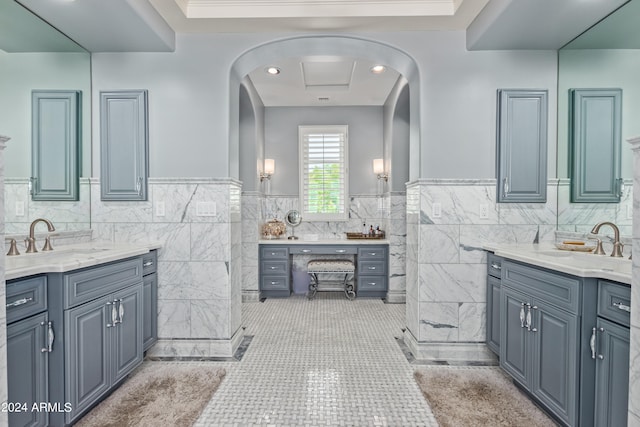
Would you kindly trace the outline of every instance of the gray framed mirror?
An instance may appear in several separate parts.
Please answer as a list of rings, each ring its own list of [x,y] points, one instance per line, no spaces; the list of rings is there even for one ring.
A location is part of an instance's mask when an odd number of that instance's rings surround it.
[[[299,239],[295,234],[295,228],[300,224],[302,220],[302,216],[298,210],[291,210],[286,213],[284,219],[286,224],[291,227],[292,231],[291,232],[291,236],[288,237],[288,239],[293,240]]]

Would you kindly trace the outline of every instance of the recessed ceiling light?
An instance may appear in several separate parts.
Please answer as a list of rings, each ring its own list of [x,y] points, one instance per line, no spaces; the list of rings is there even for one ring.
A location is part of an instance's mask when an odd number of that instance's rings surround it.
[[[386,67],[383,65],[373,65],[375,66],[371,67],[370,71],[375,74],[380,74],[385,72],[386,71]]]
[[[271,75],[275,75],[280,74],[281,70],[277,67],[273,66],[270,66],[265,69],[265,72]]]

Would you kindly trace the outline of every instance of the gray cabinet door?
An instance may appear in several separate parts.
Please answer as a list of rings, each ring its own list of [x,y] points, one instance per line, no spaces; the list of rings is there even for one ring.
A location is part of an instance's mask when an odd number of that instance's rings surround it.
[[[113,326],[112,315],[112,302],[110,297],[103,297],[69,310],[65,311],[65,352],[67,356],[65,362],[65,368],[67,375],[65,386],[66,401],[72,405],[72,411],[66,415],[66,421],[71,422],[83,411],[93,404],[97,399],[108,391],[111,385],[109,364],[111,347],[110,338]]]
[[[500,366],[516,380],[523,385],[528,386],[530,375],[530,359],[532,355],[527,344],[529,331],[524,327],[524,319],[526,304],[528,303],[529,297],[524,294],[502,285],[501,294],[501,308],[502,314],[500,322]]]
[[[621,152],[621,123],[622,89],[570,89],[570,115],[569,132],[570,150],[571,202],[602,202],[607,203],[620,201],[622,181],[620,174]]]
[[[81,91],[32,91],[32,162],[31,191],[33,200],[42,201],[75,201],[79,199],[79,151],[81,134],[80,130],[81,124],[80,111]]]
[[[47,411],[31,411],[32,405],[42,402],[48,402],[48,352],[41,351],[45,347],[47,316],[46,312],[6,326],[7,328],[7,364],[8,386],[8,404],[20,404],[19,410],[8,410],[9,426],[48,426],[48,416]]]
[[[598,318],[597,325],[598,331],[596,369],[595,426],[627,426],[629,377],[629,371],[630,329],[608,321],[604,319]]]
[[[147,91],[143,90],[130,91],[100,92],[100,107],[101,183],[101,200],[147,200],[148,156],[148,124]]]
[[[570,425],[575,425],[577,413],[577,389],[578,359],[575,355],[578,351],[578,327],[577,316],[558,309],[541,300],[534,299],[532,307],[532,326],[530,334],[533,344],[529,350],[533,356],[532,361],[532,376],[530,384],[530,391],[537,397],[557,416]]]
[[[143,351],[148,350],[157,340],[157,273],[153,273],[148,275],[144,276],[143,281]]]
[[[500,349],[500,306],[501,284],[501,280],[492,276],[488,276],[487,291],[487,309],[486,332],[486,339],[488,347],[495,353],[499,355]]]
[[[142,292],[142,284],[138,284],[113,294],[113,299],[112,301],[117,312],[117,324],[111,329],[112,335],[112,385],[118,382],[142,362],[143,357],[142,342]]]
[[[546,90],[498,90],[497,157],[497,193],[499,202],[546,202],[547,172],[547,127],[548,103]]]

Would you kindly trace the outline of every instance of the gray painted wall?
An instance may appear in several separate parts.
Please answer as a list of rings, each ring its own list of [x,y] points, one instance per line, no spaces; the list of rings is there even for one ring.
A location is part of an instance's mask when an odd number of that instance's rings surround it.
[[[389,175],[389,180],[386,188],[391,191],[405,191],[405,185],[409,180],[409,169],[410,129],[410,109],[409,88],[405,79],[399,79],[389,96],[384,106],[384,146],[385,170]]]
[[[375,194],[377,181],[372,168],[373,158],[382,158],[383,122],[383,107],[368,106],[366,107],[311,107],[307,108],[291,107],[266,107],[265,112],[265,157],[275,159],[276,171],[271,180],[271,193],[275,195],[290,195],[297,196],[299,192],[298,182],[299,176],[298,125],[349,125],[349,194]]]
[[[556,131],[556,88],[557,56],[556,51],[502,51],[470,52],[465,49],[465,35],[463,31],[445,32],[409,32],[364,34],[360,37],[394,47],[414,58],[417,66],[415,71],[405,67],[408,73],[417,73],[408,77],[410,86],[418,95],[410,99],[412,120],[410,134],[420,145],[413,144],[410,152],[411,178],[495,178],[495,132],[496,90],[500,88],[541,88],[549,90],[549,172],[555,171]],[[128,89],[149,89],[150,119],[150,176],[189,176],[238,177],[239,154],[229,149],[229,138],[238,137],[239,77],[231,75],[232,66],[237,58],[255,46],[263,45],[266,39],[277,40],[287,36],[275,34],[226,34],[222,35],[178,34],[175,53],[97,53],[93,55],[93,107],[97,108],[97,93],[101,90]],[[93,114],[93,145],[99,144],[98,114]],[[287,50],[272,49],[273,58],[288,55]],[[98,175],[98,158],[93,158],[94,176]],[[308,48],[312,48],[318,43],[311,41]],[[366,52],[370,57],[378,52]],[[233,78],[233,88],[228,84]]]
[[[247,77],[240,86],[239,113],[239,176],[243,184],[243,191],[258,191],[260,184],[259,175],[263,170],[264,148],[264,114],[265,108],[251,81]]]

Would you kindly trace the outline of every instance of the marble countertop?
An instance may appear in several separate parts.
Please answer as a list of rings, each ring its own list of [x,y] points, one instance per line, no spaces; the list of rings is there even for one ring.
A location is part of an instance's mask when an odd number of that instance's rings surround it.
[[[560,250],[551,244],[485,244],[482,248],[493,252],[498,256],[581,277],[588,277],[605,279],[623,283],[631,284],[632,268],[632,261],[626,256],[622,258],[616,258],[605,255],[595,255],[590,253]]]
[[[291,239],[281,238],[283,239],[277,239],[259,240],[259,244],[276,244],[299,245],[359,245],[363,244],[380,245],[388,245],[390,240],[382,239],[325,239],[313,240]]]
[[[23,252],[16,256],[5,256],[5,281],[37,274],[64,272],[145,254],[152,250],[161,248],[161,244],[156,242],[129,244],[120,244],[92,242],[55,247],[52,251],[27,254]]]

